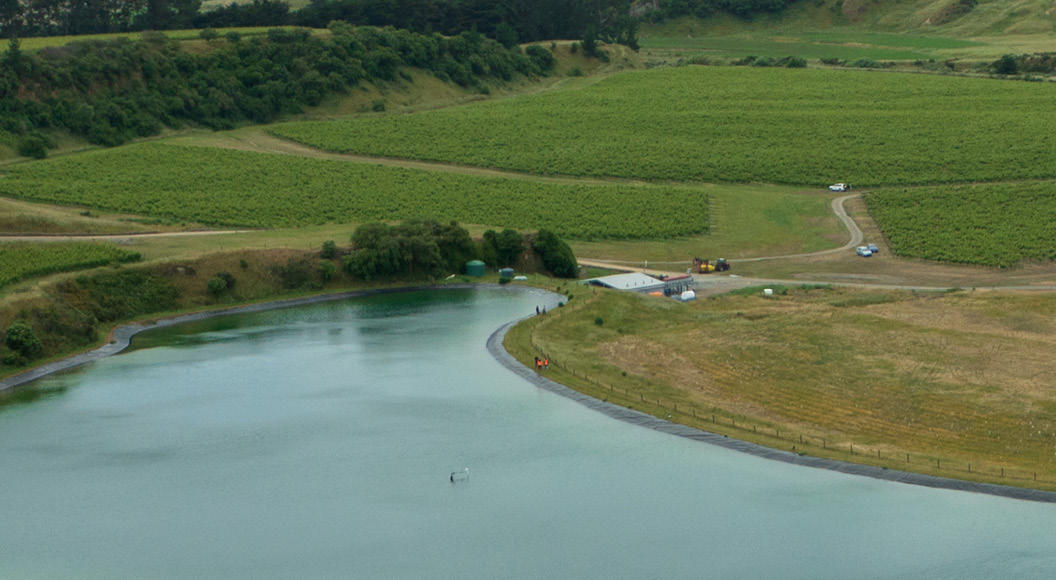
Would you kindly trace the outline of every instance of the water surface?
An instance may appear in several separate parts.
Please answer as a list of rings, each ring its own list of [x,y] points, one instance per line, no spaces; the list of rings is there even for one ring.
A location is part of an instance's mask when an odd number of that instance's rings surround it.
[[[765,460],[624,424],[525,383],[495,362],[485,350],[485,339],[497,326],[554,300],[535,291],[498,288],[390,295],[212,320],[137,336],[134,351],[37,383],[46,397],[0,408],[0,578],[736,578],[1052,577],[1056,572],[1056,506],[885,482]],[[452,486],[448,475],[469,465],[470,480]]]

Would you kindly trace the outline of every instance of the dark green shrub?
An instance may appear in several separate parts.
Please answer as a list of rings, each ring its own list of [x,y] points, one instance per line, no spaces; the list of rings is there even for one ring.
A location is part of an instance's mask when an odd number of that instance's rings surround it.
[[[25,321],[15,321],[9,326],[4,335],[4,344],[11,350],[27,360],[32,359],[40,355],[43,350],[43,346],[31,327]]]
[[[544,73],[552,70],[556,62],[556,60],[552,52],[544,47],[539,45],[530,45],[525,49],[525,53],[536,67]]]
[[[601,326],[605,323],[602,317],[595,317],[594,322],[596,325]]]
[[[380,99],[375,99],[377,100],[372,101],[371,110],[375,112],[383,112],[386,110],[386,106],[385,101]]]
[[[543,229],[539,231],[533,243],[533,250],[542,260],[544,268],[551,272],[555,276],[565,278],[578,278],[579,267],[574,255],[567,243],[548,230]]]
[[[337,271],[336,265],[329,261],[322,261],[319,266],[319,275],[322,282],[328,282],[332,280]]]
[[[337,251],[336,244],[332,239],[327,241],[323,242],[320,254],[321,258],[326,259],[334,259],[337,255]]]
[[[18,141],[17,148],[18,154],[25,157],[29,157],[37,159],[42,159],[46,157],[49,146],[48,140],[40,134],[32,133],[24,136]]]
[[[209,41],[213,41],[219,37],[217,31],[211,28],[206,28],[199,31],[199,37],[204,40]]]
[[[225,279],[218,276],[209,279],[207,283],[207,289],[210,295],[214,297],[218,297],[225,293],[228,289],[227,283]]]
[[[1014,55],[1006,54],[992,64],[993,69],[996,74],[1005,75],[1010,75],[1018,73],[1018,65],[1016,57]]]

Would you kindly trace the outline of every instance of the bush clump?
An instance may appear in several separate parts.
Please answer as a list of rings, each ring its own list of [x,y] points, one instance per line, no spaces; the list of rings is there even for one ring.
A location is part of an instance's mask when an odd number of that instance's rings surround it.
[[[43,346],[31,327],[24,321],[16,321],[9,326],[4,334],[4,345],[23,359],[27,360],[31,360],[39,356],[43,350]]]
[[[548,230],[541,229],[533,242],[533,251],[540,256],[545,269],[549,271],[555,276],[563,278],[577,278],[579,273],[579,267],[573,252],[567,243]]]

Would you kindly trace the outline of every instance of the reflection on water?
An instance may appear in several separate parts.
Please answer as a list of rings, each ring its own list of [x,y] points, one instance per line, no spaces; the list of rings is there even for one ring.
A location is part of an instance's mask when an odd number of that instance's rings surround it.
[[[555,304],[538,293],[506,288],[393,295],[206,321],[136,337],[135,350],[14,393],[0,408],[0,472],[5,490],[0,510],[0,578],[646,578],[1051,577],[1056,570],[1055,506],[895,484],[767,461],[624,424],[528,385],[493,361],[483,347],[487,336],[503,322]],[[472,476],[453,485],[452,475],[469,466]]]
[[[10,391],[0,392],[0,414],[12,408],[20,405],[24,405],[60,396],[64,394],[68,389],[68,385],[51,383],[52,384],[35,386],[31,388],[15,389]]]

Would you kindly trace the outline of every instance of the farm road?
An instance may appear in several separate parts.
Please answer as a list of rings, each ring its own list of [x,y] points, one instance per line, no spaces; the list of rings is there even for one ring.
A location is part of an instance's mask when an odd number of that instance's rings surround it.
[[[237,234],[250,232],[255,230],[199,230],[197,231],[155,232],[112,234],[82,234],[60,235],[12,235],[0,234],[0,242],[21,241],[44,242],[79,241],[114,241],[138,238],[181,237]]]

